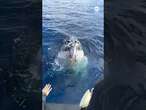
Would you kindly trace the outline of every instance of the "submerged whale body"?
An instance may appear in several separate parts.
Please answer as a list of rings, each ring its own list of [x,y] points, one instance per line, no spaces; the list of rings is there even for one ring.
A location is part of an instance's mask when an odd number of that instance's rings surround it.
[[[88,63],[88,60],[84,53],[82,46],[79,40],[73,37],[67,39],[65,39],[63,44],[55,60],[55,64],[59,66],[63,69],[71,70],[75,72],[79,72],[84,70],[86,67]]]

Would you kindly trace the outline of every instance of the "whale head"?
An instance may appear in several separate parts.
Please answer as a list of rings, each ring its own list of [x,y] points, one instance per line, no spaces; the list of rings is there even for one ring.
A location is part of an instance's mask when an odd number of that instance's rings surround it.
[[[71,60],[76,60],[83,57],[84,56],[84,52],[82,48],[82,46],[79,40],[75,38],[69,38],[71,39],[66,39],[64,40],[64,44],[62,48],[62,51],[67,54],[64,54],[67,56],[65,57]]]
[[[56,63],[59,65],[63,66],[63,68],[71,68],[75,70],[76,69],[82,66],[83,64],[81,63],[86,62],[84,61],[88,59],[87,58],[84,53],[84,51],[82,47],[81,43],[77,38],[71,37],[72,38],[65,39],[62,46],[60,51],[59,51],[56,59]]]

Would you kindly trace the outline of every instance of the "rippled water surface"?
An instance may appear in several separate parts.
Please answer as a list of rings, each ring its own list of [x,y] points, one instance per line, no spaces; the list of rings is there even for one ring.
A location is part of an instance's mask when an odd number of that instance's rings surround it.
[[[103,1],[101,0],[44,0],[43,3],[43,42],[43,84],[50,83],[51,83],[53,89],[49,96],[47,98],[47,102],[60,103],[79,103],[80,100],[85,91],[94,87],[95,83],[103,78],[103,43],[103,7]],[[72,74],[64,70],[56,70],[54,67],[54,61],[57,54],[60,50],[60,46],[61,47],[66,36],[70,37],[74,37],[78,38],[82,45],[85,53],[88,58],[88,65],[85,71],[77,75],[72,73]]]

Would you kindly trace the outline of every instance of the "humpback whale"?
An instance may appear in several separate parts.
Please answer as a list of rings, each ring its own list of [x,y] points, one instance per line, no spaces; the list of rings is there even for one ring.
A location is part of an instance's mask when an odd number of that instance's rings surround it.
[[[86,68],[88,61],[88,59],[86,55],[85,54],[80,41],[76,38],[72,37],[69,38],[64,40],[63,44],[55,60],[55,64],[56,64],[61,67],[65,69],[74,70],[72,71],[78,72],[84,70]]]

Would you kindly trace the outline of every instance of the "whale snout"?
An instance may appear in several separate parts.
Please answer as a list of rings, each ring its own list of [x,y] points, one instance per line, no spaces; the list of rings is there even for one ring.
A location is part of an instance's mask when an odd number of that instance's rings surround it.
[[[70,48],[69,53],[69,57],[71,58],[75,58],[76,57],[77,51],[75,47],[71,47],[73,48]]]
[[[70,47],[65,47],[64,52],[65,50],[68,54],[70,59],[71,58],[74,58],[76,56],[77,50],[75,46],[68,46]]]

